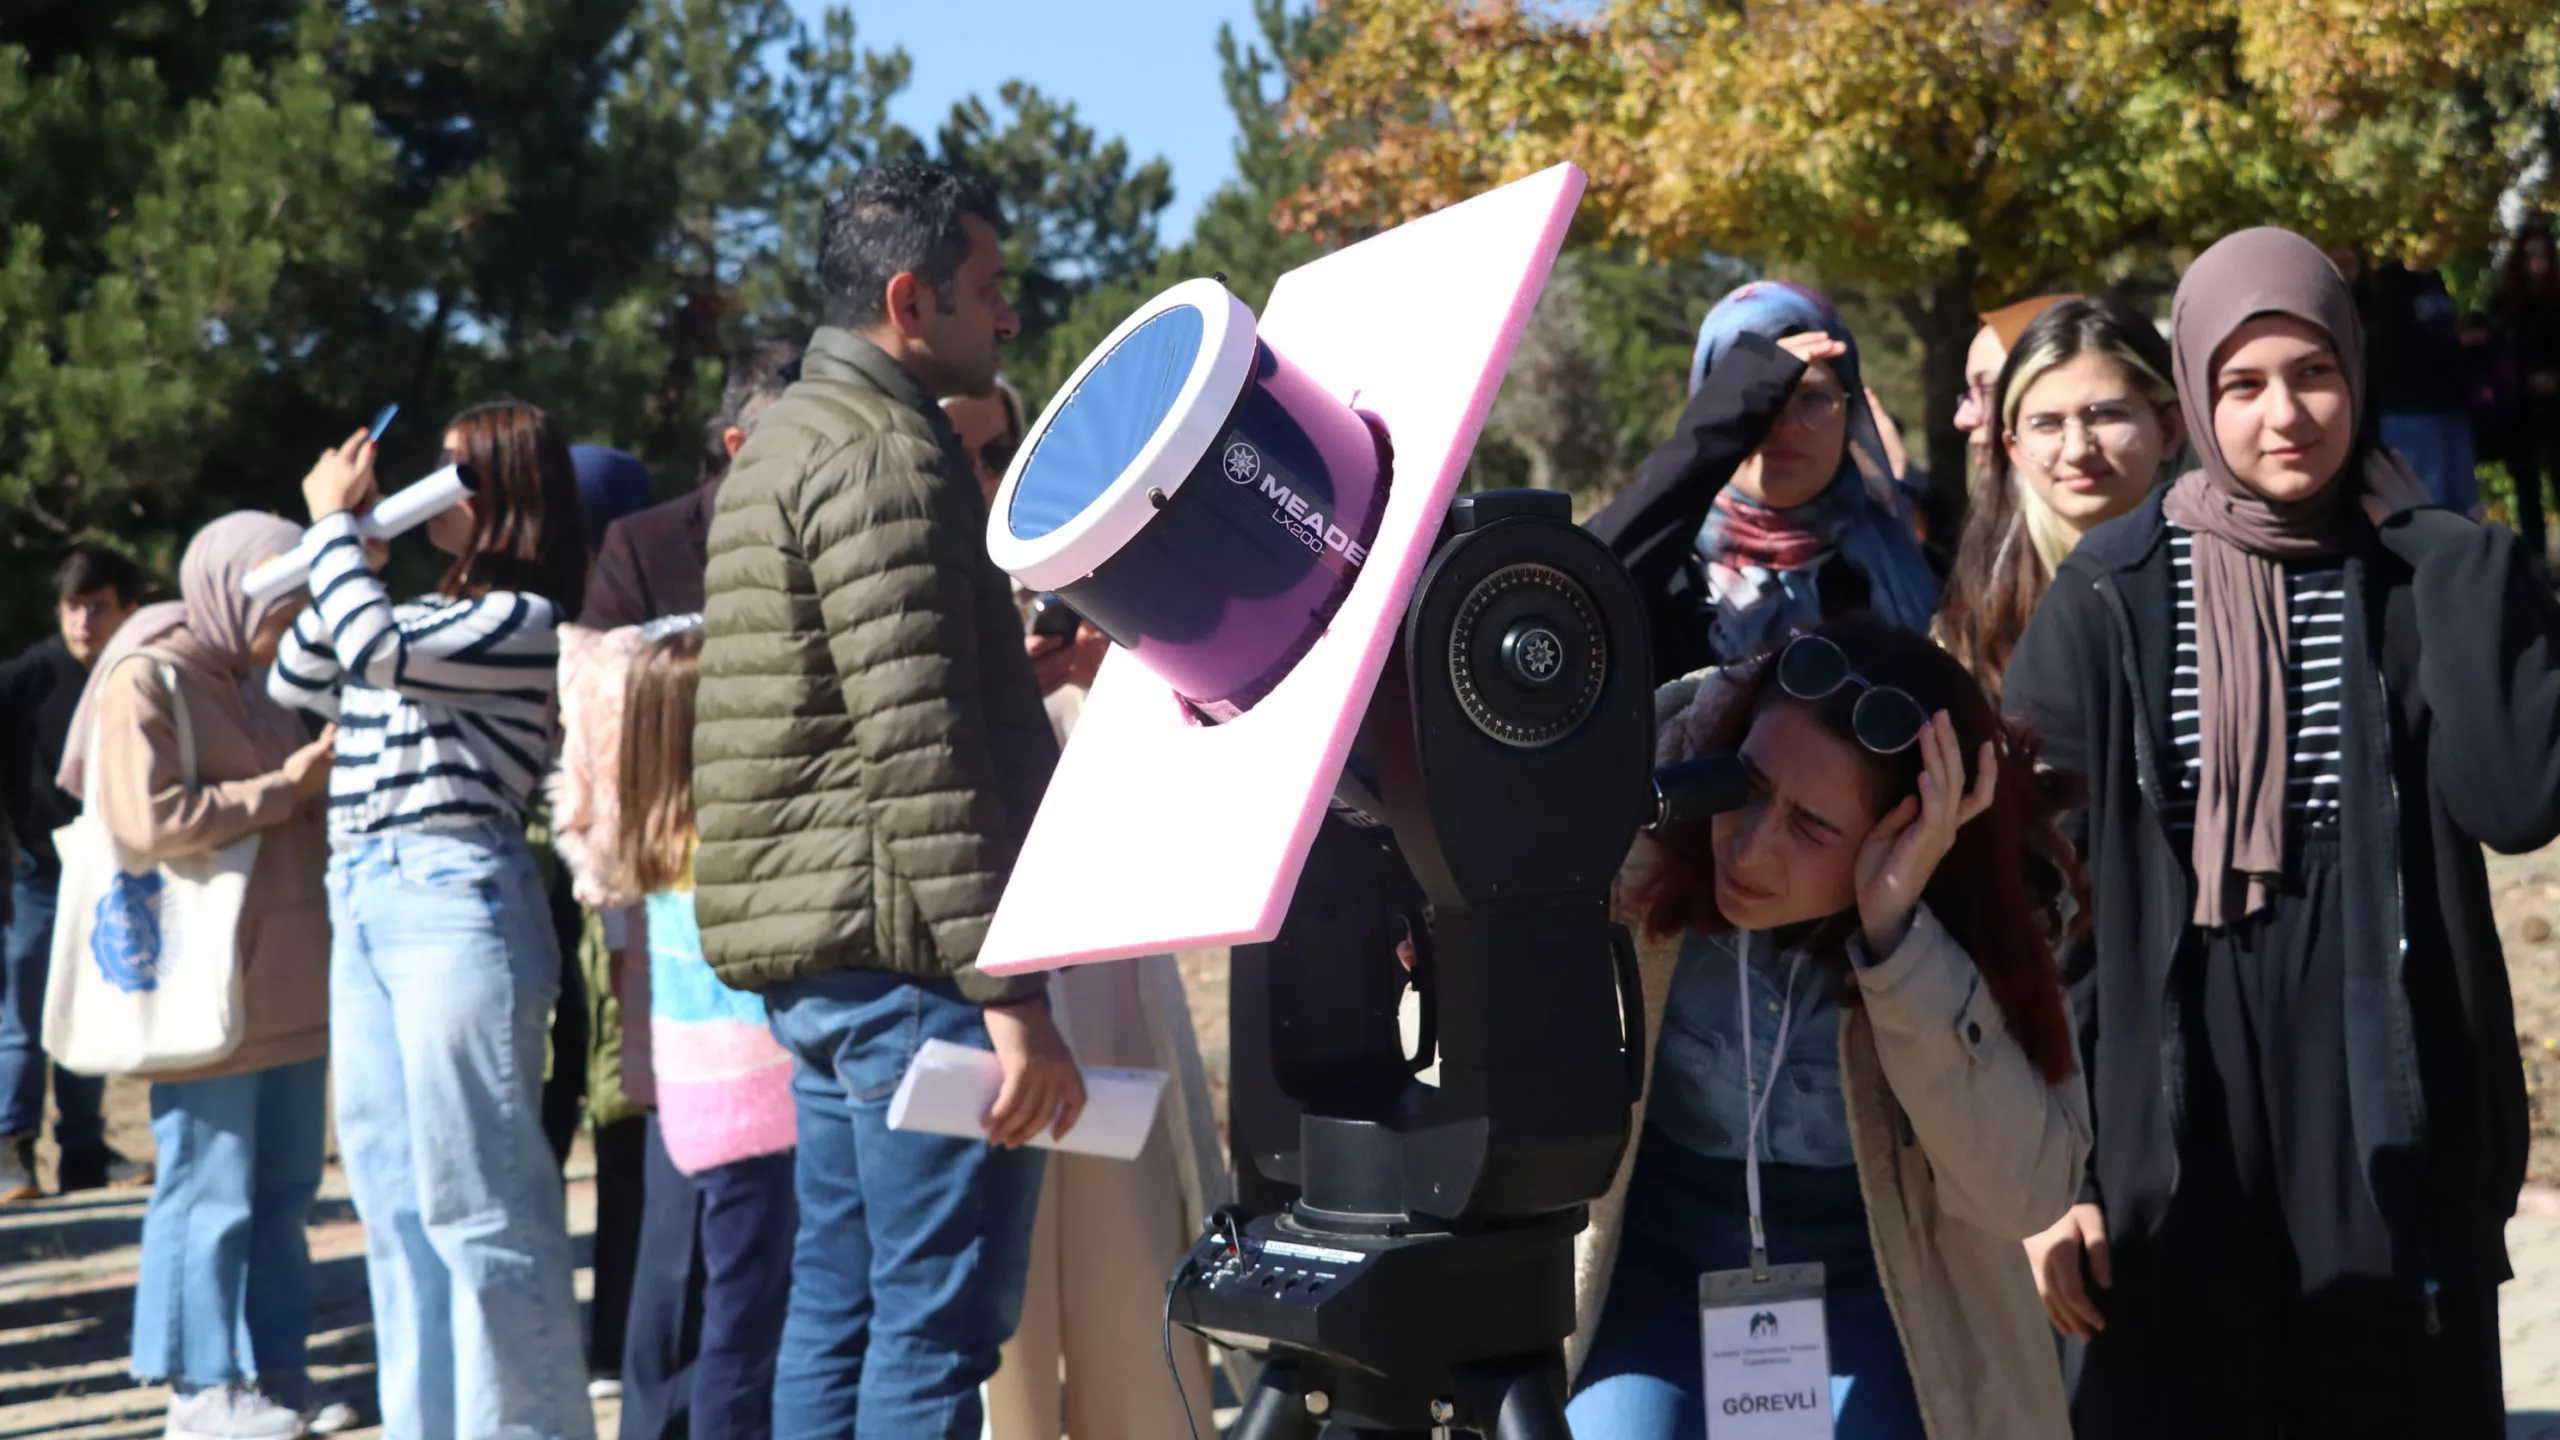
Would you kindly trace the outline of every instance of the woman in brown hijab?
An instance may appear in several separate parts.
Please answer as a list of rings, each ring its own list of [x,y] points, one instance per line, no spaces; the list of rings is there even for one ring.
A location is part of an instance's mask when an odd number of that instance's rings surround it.
[[[2180,285],[2173,317],[2174,375],[2197,466],[2071,551],[2014,655],[2005,702],[2043,732],[2049,761],[2088,778],[2081,837],[2096,893],[2095,933],[2067,965],[2097,1125],[2082,1203],[2028,1248],[2053,1323],[2086,1344],[2073,1392],[2079,1436],[2502,1435],[2496,1292],[2509,1271],[2502,1239],[2526,1158],[2525,1101],[2504,967],[2480,850],[2529,851],[2560,835],[2560,604],[2530,576],[2514,534],[2424,506],[2424,490],[2365,423],[2363,339],[2348,292],[2319,250],[2291,232],[2262,228],[2230,236],[2200,257]]]

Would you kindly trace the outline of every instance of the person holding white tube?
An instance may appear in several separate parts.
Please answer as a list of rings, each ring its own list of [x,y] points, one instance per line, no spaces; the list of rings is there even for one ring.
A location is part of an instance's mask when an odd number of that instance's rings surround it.
[[[471,497],[427,521],[428,539],[454,559],[435,595],[395,606],[367,561],[358,518],[377,496],[364,434],[322,457],[303,484],[313,519],[312,605],[286,636],[270,680],[275,699],[336,721],[340,738],[330,786],[331,1032],[337,1132],[365,1233],[385,1430],[399,1436],[591,1437],[563,1195],[538,1116],[545,1036],[559,985],[558,941],[524,833],[529,804],[552,755],[558,627],[578,611],[587,561],[568,445],[540,409],[501,401],[464,411],[445,433],[448,461],[468,464],[482,482]]]

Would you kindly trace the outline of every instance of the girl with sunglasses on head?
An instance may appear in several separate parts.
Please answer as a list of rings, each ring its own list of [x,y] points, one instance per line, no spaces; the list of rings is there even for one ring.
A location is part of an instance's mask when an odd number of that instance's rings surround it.
[[[2254,228],[2219,241],[2187,271],[2174,302],[2172,350],[2197,466],[2070,553],[2010,663],[2006,702],[2047,736],[2053,761],[2088,775],[2089,801],[2075,821],[2097,897],[2094,934],[2070,958],[2074,1010],[2098,1123],[2080,1205],[2029,1247],[2054,1327],[2087,1342],[2072,1397],[2079,1436],[2502,1435],[2497,1285],[2510,1275],[2502,1237],[2524,1174],[2527,1115],[2510,996],[2480,849],[2534,850],[2560,834],[2560,612],[2511,533],[2428,507],[2421,484],[2364,424],[2364,341],[2348,290],[2321,251],[2290,231]]]
[[[1861,380],[1855,340],[1822,296],[1785,282],[1761,281],[1740,287],[1714,306],[1701,328],[1689,383],[1692,395],[1671,436],[1647,461],[1639,477],[1587,524],[1627,565],[1649,605],[1657,682],[1763,652],[1789,633],[1830,616],[1868,612],[1910,629],[1927,628],[1939,584],[1917,540],[1907,498],[1885,462],[1886,452]]]
[[[579,609],[587,563],[570,448],[543,411],[514,401],[465,410],[446,430],[448,458],[471,466],[478,489],[423,527],[451,562],[436,595],[395,605],[369,562],[354,519],[379,499],[366,435],[324,454],[303,483],[319,550],[308,581],[313,603],[287,634],[269,678],[273,699],[337,722],[339,738],[329,787],[330,1033],[336,1130],[366,1241],[384,1429],[398,1436],[588,1437],[593,1434],[560,1175],[538,1107],[551,1014],[562,984],[558,935],[526,835],[528,810],[554,752],[559,627]]]
[[[1582,1361],[1569,1415],[1579,1440],[1700,1437],[1705,1427],[1700,1276],[1754,1264],[1822,1263],[1836,1433],[1851,1440],[2056,1436],[2066,1425],[2052,1347],[2017,1240],[2046,1226],[2073,1201],[2090,1132],[2054,955],[2083,886],[2070,847],[2054,827],[2068,781],[2038,768],[2034,738],[2005,725],[1955,660],[1917,633],[1864,617],[1830,621],[1765,658],[1662,688],[1657,760],[1732,754],[1749,769],[1750,798],[1739,808],[1640,847],[1625,876],[1657,1054],[1630,1161],[1585,1238]]]
[[[1987,427],[1996,431],[1987,448],[1981,487],[1969,515],[1934,632],[1996,698],[2011,653],[2052,580],[2054,568],[2091,529],[2132,511],[2159,481],[2184,441],[2167,343],[2150,322],[2113,299],[2070,297],[2052,304],[2025,326],[1993,385]]]

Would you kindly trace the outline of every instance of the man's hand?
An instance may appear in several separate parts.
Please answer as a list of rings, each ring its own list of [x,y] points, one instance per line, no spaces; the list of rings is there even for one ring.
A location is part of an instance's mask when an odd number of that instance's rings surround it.
[[[2085,1254],[2088,1272],[2101,1288],[2112,1288],[2112,1271],[2103,1213],[2097,1205],[2084,1203],[2073,1206],[2058,1223],[2024,1242],[2039,1295],[2056,1330],[2084,1342],[2106,1327],[2102,1312],[2089,1295],[2082,1280],[2082,1261]]]
[[[1109,653],[1112,641],[1088,622],[1080,624],[1072,642],[1048,636],[1026,636],[1026,649],[1032,660],[1040,692],[1045,696],[1068,684],[1090,688],[1103,658]]]
[[[983,1020],[1002,1068],[1002,1084],[994,1105],[982,1122],[990,1143],[1010,1150],[1032,1141],[1054,1120],[1053,1137],[1062,1139],[1076,1123],[1086,1103],[1086,1095],[1075,1060],[1043,1002],[1037,999],[1013,1005],[986,1007]]]

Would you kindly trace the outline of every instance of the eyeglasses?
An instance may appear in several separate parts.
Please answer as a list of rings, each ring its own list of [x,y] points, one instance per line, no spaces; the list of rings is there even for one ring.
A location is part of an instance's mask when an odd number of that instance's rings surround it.
[[[1809,635],[1792,640],[1779,655],[1777,678],[1783,692],[1800,701],[1819,701],[1830,697],[1846,686],[1855,685],[1863,691],[1851,712],[1851,730],[1861,745],[1876,754],[1896,754],[1913,746],[1928,723],[1928,714],[1912,696],[1899,688],[1877,685],[1857,673],[1844,652],[1828,638]]]
[[[1808,428],[1821,428],[1826,426],[1840,413],[1847,400],[1842,391],[1825,386],[1807,387],[1800,386],[1787,402],[1785,416],[1791,423]]]
[[[2042,455],[2057,454],[2063,446],[2073,425],[2079,426],[2091,444],[2107,450],[2119,450],[2131,445],[2138,432],[2137,410],[2127,401],[2104,401],[2086,407],[2076,413],[2039,412],[2021,418],[2016,436]]]
[[[976,459],[979,466],[985,474],[1001,477],[1006,473],[1018,450],[1018,441],[1000,438],[985,442],[979,449]]]

